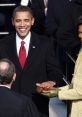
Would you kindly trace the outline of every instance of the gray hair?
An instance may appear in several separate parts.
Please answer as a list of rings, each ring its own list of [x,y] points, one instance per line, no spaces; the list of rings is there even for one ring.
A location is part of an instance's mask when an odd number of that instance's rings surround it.
[[[15,66],[9,59],[3,58],[5,59],[0,59],[0,83],[3,84],[9,84],[12,80],[13,76],[15,72]]]

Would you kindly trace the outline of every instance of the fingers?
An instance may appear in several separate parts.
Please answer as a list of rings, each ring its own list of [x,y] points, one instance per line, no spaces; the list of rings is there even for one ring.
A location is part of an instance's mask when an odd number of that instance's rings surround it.
[[[35,89],[39,92],[41,92],[51,90],[55,87],[53,86],[57,84],[56,83],[52,81],[48,81],[46,82],[40,83],[36,83],[37,88]]]

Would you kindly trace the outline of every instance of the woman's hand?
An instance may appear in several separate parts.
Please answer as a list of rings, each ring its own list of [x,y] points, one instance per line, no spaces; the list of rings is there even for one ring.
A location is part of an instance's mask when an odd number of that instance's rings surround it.
[[[39,92],[41,92],[50,90],[54,88],[55,85],[56,87],[56,83],[52,81],[45,81],[47,82],[40,83],[36,83],[38,93]]]

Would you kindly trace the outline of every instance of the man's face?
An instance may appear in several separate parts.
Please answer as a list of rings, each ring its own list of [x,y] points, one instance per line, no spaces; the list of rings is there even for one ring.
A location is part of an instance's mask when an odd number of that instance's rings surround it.
[[[82,43],[82,24],[80,24],[78,28],[78,36],[80,39]]]
[[[12,23],[16,30],[18,35],[19,35],[20,38],[24,39],[28,34],[31,28],[34,23],[34,19],[30,13],[26,11],[22,12],[16,12],[16,14],[13,20],[12,19]]]

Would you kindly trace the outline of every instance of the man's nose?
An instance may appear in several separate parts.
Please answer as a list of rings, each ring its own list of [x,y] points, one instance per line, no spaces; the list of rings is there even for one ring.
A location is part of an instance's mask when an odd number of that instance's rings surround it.
[[[21,21],[21,26],[25,26],[25,22],[23,21]]]

